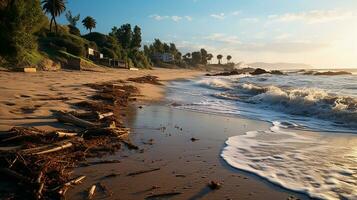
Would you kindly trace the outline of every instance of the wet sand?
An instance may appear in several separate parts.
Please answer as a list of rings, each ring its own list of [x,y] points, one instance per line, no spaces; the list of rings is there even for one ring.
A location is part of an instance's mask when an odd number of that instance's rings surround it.
[[[171,106],[159,105],[148,105],[141,108],[133,106],[127,118],[127,125],[133,128],[132,141],[140,147],[141,151],[122,151],[106,159],[120,159],[122,163],[112,164],[104,164],[76,169],[76,175],[90,174],[88,178],[83,184],[72,189],[69,193],[69,197],[74,199],[83,198],[84,193],[92,184],[103,183],[112,193],[111,197],[106,196],[103,192],[98,191],[98,198],[119,199],[145,199],[151,195],[174,192],[181,194],[173,196],[167,196],[168,199],[289,199],[308,199],[307,197],[280,188],[262,179],[248,173],[233,168],[226,164],[219,156],[227,138],[234,135],[243,134],[253,128],[263,130],[269,128],[270,124],[256,121],[226,116],[220,116],[181,110]],[[212,180],[222,184],[221,188],[213,191],[206,185]],[[161,168],[159,170],[134,176],[126,176],[130,173],[142,170],[156,169]],[[115,177],[105,178],[108,174],[119,174]],[[167,198],[147,198],[151,199],[165,199]],[[193,137],[197,141],[191,141]]]

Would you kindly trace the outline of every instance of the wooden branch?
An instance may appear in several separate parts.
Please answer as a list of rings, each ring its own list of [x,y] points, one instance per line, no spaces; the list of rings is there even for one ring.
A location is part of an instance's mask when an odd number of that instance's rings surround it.
[[[70,142],[64,144],[60,146],[59,146],[49,149],[35,153],[33,154],[38,155],[45,154],[54,152],[66,149],[71,147],[74,145]]]
[[[84,120],[83,120],[72,115],[72,114],[61,111],[59,111],[55,113],[57,120],[61,122],[68,123],[84,128],[93,128],[97,126],[97,125],[91,122]]]
[[[92,199],[94,197],[96,188],[96,185],[92,185],[88,193],[88,199]]]
[[[59,192],[61,195],[62,193],[61,191],[62,189],[63,192],[64,188],[68,187],[72,185],[76,185],[81,183],[82,180],[86,178],[86,176],[79,176],[60,186],[54,187],[56,188],[51,189],[51,191],[54,191],[61,189],[60,191]]]
[[[160,170],[160,168],[153,168],[155,169],[143,170],[135,172],[130,173],[126,176],[135,176],[140,174],[147,173]]]
[[[69,133],[58,131],[56,131],[55,133],[58,137],[62,138],[60,137],[73,137],[79,135],[76,133]]]
[[[114,114],[113,112],[103,113],[99,113],[98,111],[97,116],[99,120],[115,115]]]

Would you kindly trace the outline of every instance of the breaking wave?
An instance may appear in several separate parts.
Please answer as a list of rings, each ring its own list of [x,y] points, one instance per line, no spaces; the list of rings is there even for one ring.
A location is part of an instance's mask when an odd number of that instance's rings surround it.
[[[321,89],[311,88],[282,88],[275,86],[267,86],[263,87],[252,84],[243,84],[241,87],[241,93],[251,94],[250,98],[238,99],[249,103],[258,104],[265,106],[269,105],[272,109],[293,115],[298,115],[322,119],[326,120],[330,120],[341,125],[357,127],[357,99],[352,97],[344,96],[339,96],[327,93],[327,92]]]
[[[272,182],[285,188],[300,192],[305,193],[314,198],[333,200],[344,199],[357,199],[357,171],[356,162],[357,158],[356,149],[357,141],[356,137],[342,137],[314,135],[307,136],[291,132],[291,129],[298,125],[288,122],[274,122],[270,130],[260,131],[250,131],[243,135],[231,137],[226,141],[226,145],[221,154],[222,158],[229,164],[234,167],[256,174],[267,179]],[[289,131],[283,128],[290,128]]]

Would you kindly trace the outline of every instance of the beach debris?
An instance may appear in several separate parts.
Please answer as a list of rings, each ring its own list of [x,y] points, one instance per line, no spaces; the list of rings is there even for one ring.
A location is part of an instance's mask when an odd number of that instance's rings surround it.
[[[152,199],[164,198],[168,198],[174,196],[176,196],[182,194],[182,192],[167,192],[169,193],[154,194],[146,197],[145,199],[149,200]]]
[[[55,117],[56,117],[58,121],[65,123],[69,123],[83,128],[93,128],[99,125],[97,125],[91,122],[78,118],[67,112],[61,111],[54,111],[55,113]]]
[[[96,185],[92,185],[88,192],[88,199],[90,199],[88,200],[93,199],[94,195],[95,195]]]
[[[208,184],[209,188],[213,190],[216,190],[220,188],[221,186],[222,185],[218,182],[214,181],[210,181]]]
[[[142,174],[151,172],[160,170],[162,168],[153,168],[155,169],[143,170],[142,170],[134,172],[127,174],[127,176],[134,176]]]
[[[126,80],[138,83],[145,83],[157,85],[163,85],[158,81],[158,77],[157,76],[147,75],[146,76],[134,78],[130,78]]]
[[[110,163],[119,163],[119,160],[103,160],[86,162],[87,158],[93,158],[113,153],[121,148],[121,143],[124,143],[130,149],[139,149],[137,145],[132,144],[127,136],[130,134],[130,129],[125,127],[122,121],[113,114],[116,113],[121,115],[120,110],[114,110],[114,108],[123,108],[128,104],[131,96],[138,92],[135,87],[125,85],[119,81],[101,84],[92,84],[91,87],[97,90],[97,94],[110,94],[110,100],[100,101],[85,101],[75,104],[84,110],[79,111],[75,110],[70,112],[62,111],[53,111],[54,116],[58,121],[66,124],[70,124],[76,127],[72,130],[43,131],[35,128],[27,127],[14,127],[7,131],[0,131],[0,173],[2,177],[11,177],[5,181],[10,181],[14,186],[8,191],[4,192],[2,196],[8,196],[17,199],[27,199],[30,197],[37,199],[55,199],[64,198],[67,191],[75,185],[79,184],[84,180],[86,176],[72,177],[73,168],[80,166],[85,166]],[[92,195],[87,196],[94,196],[96,189],[92,186],[90,190]],[[113,173],[107,177],[114,177]],[[98,183],[95,187],[99,187]]]
[[[190,140],[193,142],[200,140],[199,139],[192,137]]]

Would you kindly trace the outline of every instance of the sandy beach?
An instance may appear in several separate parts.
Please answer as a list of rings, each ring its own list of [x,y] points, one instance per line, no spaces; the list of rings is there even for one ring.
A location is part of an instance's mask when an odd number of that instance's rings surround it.
[[[119,159],[120,163],[89,166],[76,168],[73,175],[86,175],[87,179],[83,183],[69,190],[68,195],[69,199],[82,199],[92,184],[102,183],[108,189],[107,193],[98,191],[95,198],[116,199],[299,199],[307,199],[307,197],[285,190],[255,176],[235,169],[226,164],[219,155],[227,137],[239,134],[244,134],[246,131],[269,128],[270,124],[262,122],[233,117],[211,115],[181,110],[171,106],[169,102],[164,102],[165,86],[135,83],[130,83],[140,89],[140,95],[137,102],[127,110],[126,125],[132,129],[131,139],[133,143],[139,146],[139,150],[132,150],[124,149],[111,156],[98,159]],[[74,102],[85,100],[94,93],[94,90],[84,86],[84,84],[126,79],[150,74],[158,77],[162,84],[175,79],[190,79],[204,74],[200,71],[167,69],[131,71],[123,70],[109,70],[102,72],[76,72],[72,71],[50,72],[41,72],[32,74],[20,73],[0,72],[0,82],[2,94],[0,98],[0,130],[6,130],[14,126],[33,126],[40,129],[53,130],[64,127],[51,116],[51,110],[71,110]],[[215,181],[221,185],[220,189],[212,190],[206,185],[211,181]],[[154,171],[131,176],[131,172],[154,169]],[[165,193],[168,195],[154,197]]]

